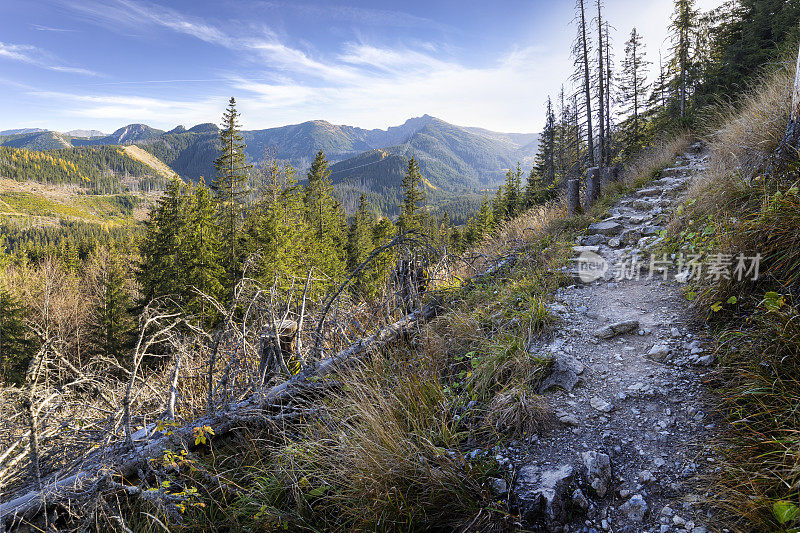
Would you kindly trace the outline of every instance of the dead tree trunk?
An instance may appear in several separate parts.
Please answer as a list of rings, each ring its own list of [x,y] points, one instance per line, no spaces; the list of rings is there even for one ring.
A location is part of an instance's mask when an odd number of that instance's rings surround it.
[[[601,190],[601,173],[599,167],[592,167],[587,170],[586,189],[585,208],[588,210],[595,201],[599,198]]]
[[[580,198],[580,180],[576,179],[570,179],[567,183],[567,205],[569,216],[573,217],[581,213]]]
[[[780,143],[775,152],[775,155],[767,171],[768,174],[775,174],[781,172],[786,167],[787,162],[798,157],[800,138],[800,52],[799,50],[796,65],[795,76],[792,91],[792,103],[789,117],[784,135]]]

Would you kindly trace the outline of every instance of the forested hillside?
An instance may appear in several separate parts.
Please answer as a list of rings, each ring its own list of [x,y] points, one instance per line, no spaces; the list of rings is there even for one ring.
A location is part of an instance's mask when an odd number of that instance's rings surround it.
[[[389,216],[397,216],[397,200],[402,193],[400,183],[403,171],[412,155],[417,158],[430,187],[432,205],[447,201],[451,206],[457,196],[466,196],[465,206],[452,214],[462,223],[470,215],[467,210],[475,207],[475,193],[500,182],[507,169],[519,163],[530,166],[538,146],[537,134],[509,134],[456,126],[426,115],[407,120],[403,125],[382,130],[368,130],[355,127],[334,125],[321,120],[269,129],[242,132],[248,158],[255,165],[273,158],[286,161],[302,173],[308,168],[319,150],[323,150],[328,160],[333,162],[332,175],[340,200],[350,214],[354,212],[361,194],[365,194],[379,212]],[[130,124],[107,136],[75,138],[49,131],[16,134],[0,138],[0,145],[39,150],[48,150],[70,146],[107,146],[133,143],[152,154],[183,178],[195,182],[202,177],[209,181],[215,174],[213,162],[219,149],[219,128],[214,124],[200,124],[189,129],[179,126],[166,132],[141,124]]]
[[[66,148],[45,151],[0,147],[0,177],[5,177],[20,181],[37,181],[50,184],[72,184],[84,188],[89,192],[106,194],[121,192],[124,188],[123,182],[133,179],[142,183],[142,188],[155,188],[165,177],[162,170],[154,168],[131,156],[120,147],[100,146],[98,147]]]

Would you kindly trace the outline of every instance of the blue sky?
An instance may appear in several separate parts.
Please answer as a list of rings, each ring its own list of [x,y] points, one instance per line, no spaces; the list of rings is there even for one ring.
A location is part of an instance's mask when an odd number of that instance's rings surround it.
[[[571,71],[569,48],[574,35],[572,1],[471,1],[408,0],[403,2],[372,1],[254,0],[159,0],[5,0],[0,3],[0,129],[39,127],[63,131],[77,128],[110,131],[128,123],[143,122],[162,129],[218,121],[228,97],[236,96],[246,129],[257,129],[317,119],[370,128],[382,128],[427,113],[459,125],[484,127],[498,131],[527,132],[541,129],[543,103],[549,93],[554,96]],[[665,51],[671,0],[606,0],[606,16],[614,26],[618,62],[624,41],[634,24],[645,37],[649,59],[657,65],[659,46]],[[706,9],[722,3],[718,0],[698,0],[698,6]]]

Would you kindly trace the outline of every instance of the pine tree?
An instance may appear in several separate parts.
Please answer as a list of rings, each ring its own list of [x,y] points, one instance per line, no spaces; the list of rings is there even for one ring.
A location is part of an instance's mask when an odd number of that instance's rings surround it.
[[[185,233],[184,228],[187,220],[185,186],[177,176],[168,185],[163,195],[159,198],[155,207],[145,225],[145,236],[140,247],[140,263],[137,270],[137,277],[141,287],[141,297],[140,306],[145,305],[154,298],[166,295],[178,295],[184,288],[184,278],[182,266],[178,262],[178,253]]]
[[[649,63],[645,59],[645,52],[640,35],[634,27],[631,32],[630,37],[625,46],[625,56],[622,66],[622,72],[619,82],[622,110],[628,117],[629,124],[625,141],[627,153],[633,153],[639,150],[643,145],[643,126],[640,118],[644,97],[648,89],[646,68]]]
[[[539,146],[535,161],[535,174],[532,169],[530,177],[536,176],[540,183],[532,183],[530,178],[526,190],[526,195],[530,200],[535,190],[531,189],[531,185],[537,188],[551,186],[556,183],[556,119],[551,100],[548,96],[546,112],[546,120],[544,128],[540,136]]]
[[[91,275],[95,300],[94,311],[94,318],[90,330],[96,353],[122,360],[130,345],[134,322],[133,317],[130,313],[131,299],[122,258],[112,249],[99,249],[92,260]]]
[[[335,282],[339,281],[343,276],[346,264],[345,251],[346,244],[345,239],[346,222],[344,213],[340,205],[333,195],[333,187],[329,177],[330,171],[322,149],[317,154],[307,174],[308,182],[304,198],[307,220],[312,236],[312,250],[309,251],[314,265]]]
[[[693,67],[691,63],[694,50],[693,46],[697,28],[697,12],[694,6],[694,0],[675,0],[674,10],[669,28],[672,34],[673,43],[671,49],[672,55],[670,66],[674,77],[672,83],[677,95],[679,107],[679,115],[681,119],[685,119],[687,108]]]
[[[35,346],[31,335],[25,323],[27,311],[12,293],[0,287],[0,382],[19,384],[23,383],[28,363],[34,354]]]
[[[220,136],[222,148],[220,156],[214,161],[216,177],[212,184],[218,206],[218,224],[221,230],[221,244],[223,252],[223,268],[225,269],[227,290],[231,291],[239,276],[241,247],[240,243],[244,201],[248,193],[246,186],[251,165],[247,164],[245,150],[246,146],[240,133],[239,114],[236,108],[235,98],[231,97],[227,108],[223,115]]]
[[[349,231],[348,246],[348,269],[353,270],[360,266],[369,256],[375,248],[373,237],[374,227],[376,223],[375,218],[367,203],[365,195],[361,194],[358,207],[356,211]],[[358,273],[353,283],[353,292],[368,298],[374,298],[377,294],[379,278],[375,263],[369,265]]]
[[[224,291],[222,285],[224,271],[221,265],[220,254],[219,229],[215,220],[215,208],[210,191],[201,180],[194,188],[194,193],[188,215],[188,221],[178,255],[178,261],[183,271],[185,309],[190,313],[198,316],[203,323],[210,325],[211,320],[216,314],[205,298],[195,291],[200,291],[204,294],[216,298],[222,297]]]
[[[398,221],[398,226],[401,232],[418,231],[423,231],[425,224],[425,206],[426,198],[423,180],[416,160],[413,156],[409,161],[406,175],[403,179],[402,183],[404,190],[404,194],[403,201],[400,207],[401,211]]]
[[[585,12],[584,0],[577,0],[576,7],[577,12],[576,19],[578,26],[578,34],[577,39],[573,48],[573,55],[575,60],[576,70],[574,77],[581,82],[584,99],[583,104],[583,109],[587,126],[588,162],[590,167],[595,166],[594,142],[592,122],[591,99],[591,84],[590,80],[589,51],[590,44],[587,37],[587,26]]]

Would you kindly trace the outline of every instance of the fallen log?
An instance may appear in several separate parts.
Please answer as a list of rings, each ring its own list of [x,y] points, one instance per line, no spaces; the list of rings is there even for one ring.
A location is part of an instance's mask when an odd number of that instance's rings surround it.
[[[90,489],[111,472],[123,478],[134,478],[149,459],[160,457],[168,448],[187,447],[194,441],[194,428],[208,426],[212,428],[216,436],[221,436],[239,426],[252,423],[256,415],[266,422],[273,420],[285,420],[286,413],[266,414],[308,387],[319,379],[356,361],[365,354],[396,340],[414,328],[428,322],[440,313],[442,306],[435,297],[428,304],[371,335],[359,340],[338,353],[306,367],[290,379],[263,392],[253,394],[250,398],[229,406],[227,410],[197,419],[190,424],[166,434],[155,430],[156,424],[151,424],[131,434],[132,448],[124,441],[89,454],[79,467],[70,472],[58,472],[42,482],[42,490],[32,490],[0,505],[0,528],[35,516],[48,504],[56,503],[63,498],[72,498],[71,505],[79,501],[81,493],[92,493]],[[517,262],[513,255],[503,259],[482,273],[470,279],[470,285],[501,273]]]

